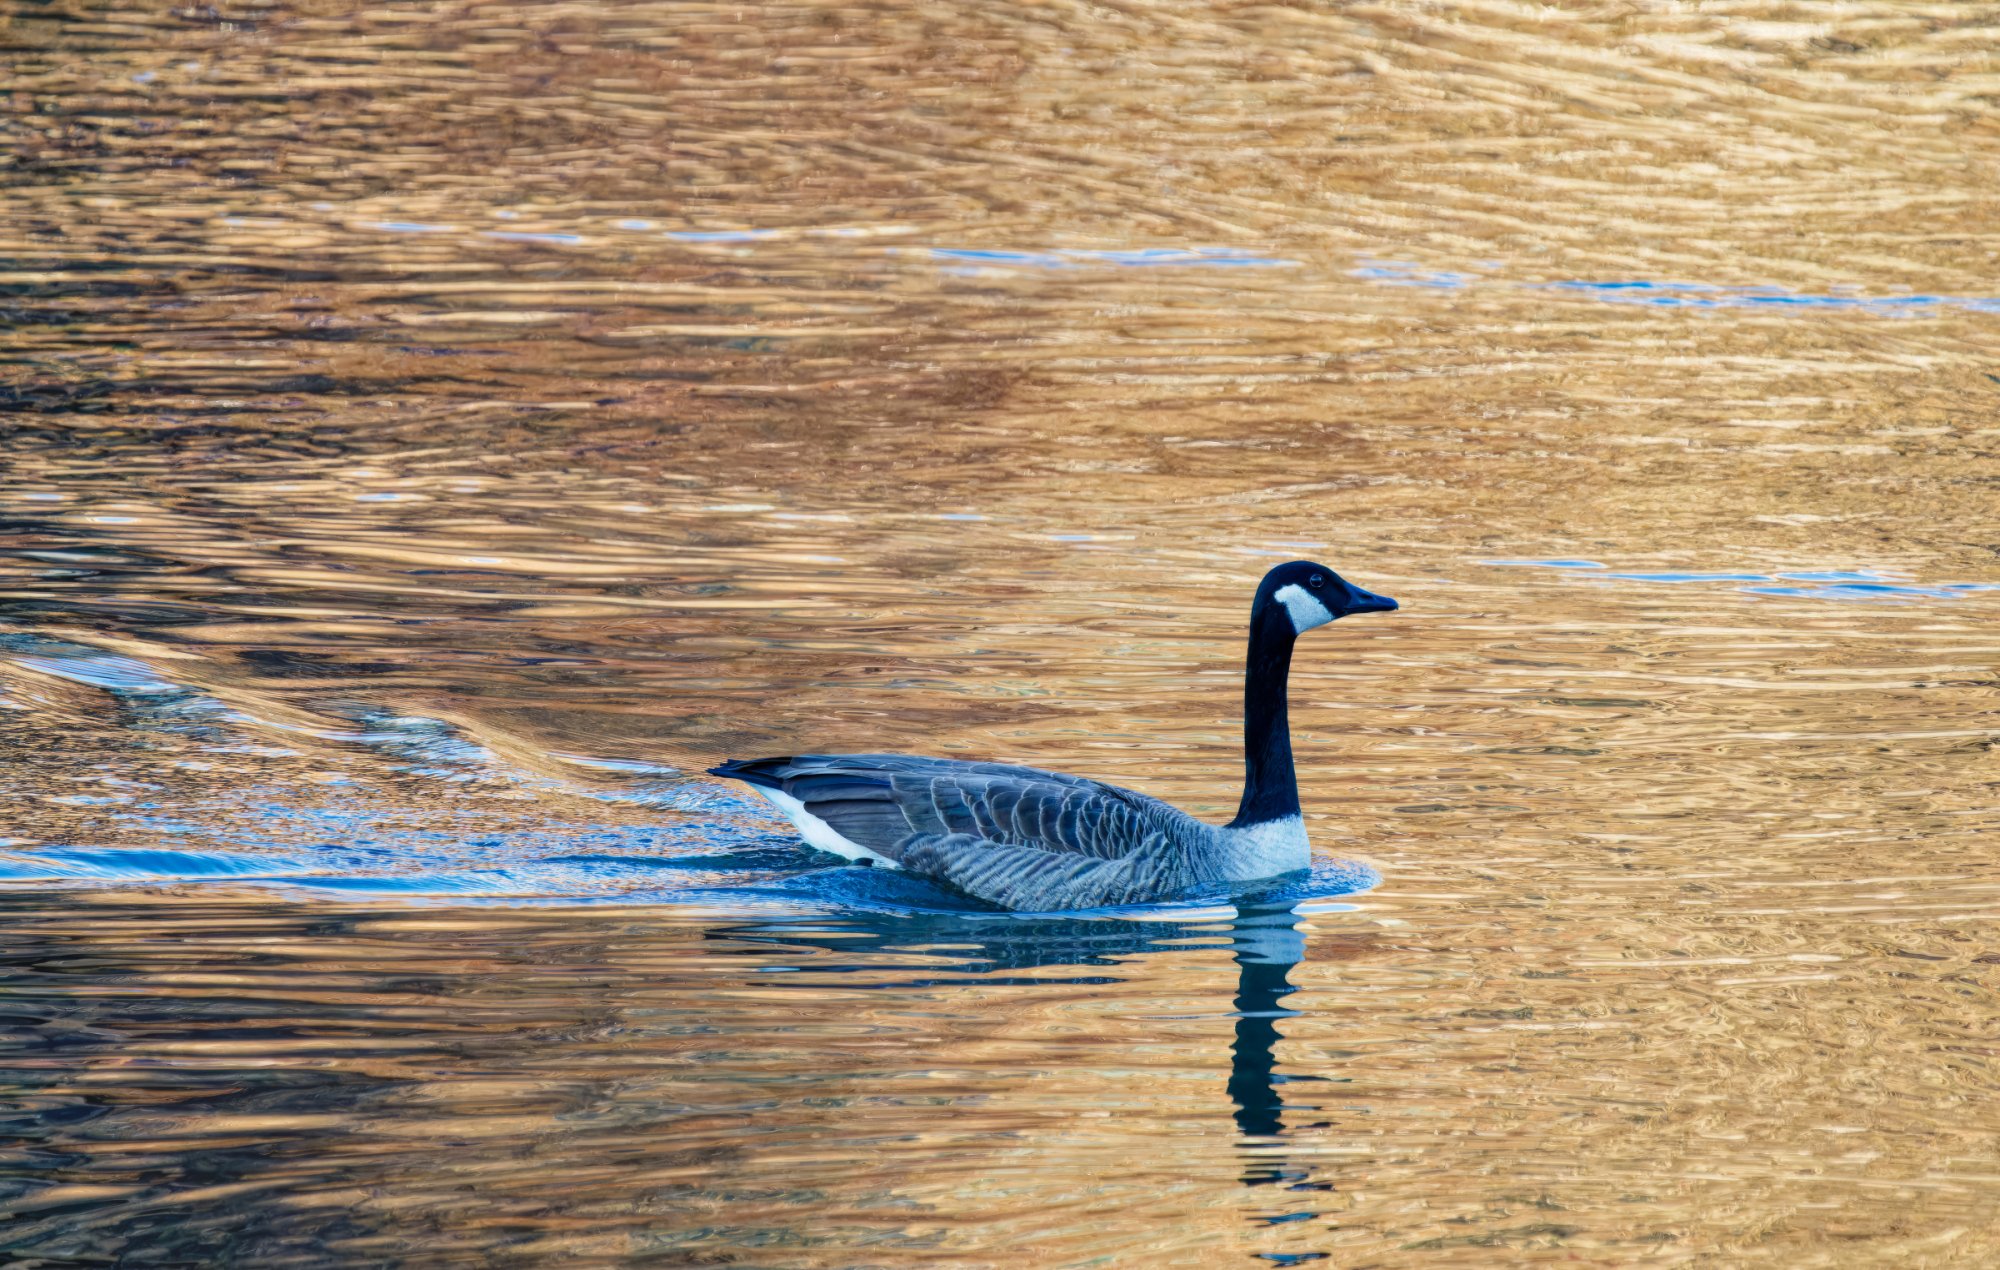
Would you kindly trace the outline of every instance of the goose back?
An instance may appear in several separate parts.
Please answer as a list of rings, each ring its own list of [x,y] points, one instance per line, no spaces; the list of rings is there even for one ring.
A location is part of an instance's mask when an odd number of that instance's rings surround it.
[[[860,851],[938,880],[976,897],[1010,909],[1038,911],[1142,902],[1227,875],[1227,850],[1235,836],[1143,794],[1084,778],[1019,766],[887,754],[787,756],[726,763],[710,771],[784,797],[771,799],[791,814],[790,801]]]

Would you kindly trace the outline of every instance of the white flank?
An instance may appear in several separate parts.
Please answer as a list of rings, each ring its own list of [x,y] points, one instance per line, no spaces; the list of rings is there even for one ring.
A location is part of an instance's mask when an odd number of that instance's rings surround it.
[[[1306,631],[1334,620],[1334,616],[1327,607],[1307,591],[1296,584],[1289,584],[1275,591],[1274,598],[1284,604],[1288,612],[1296,634],[1302,634]]]
[[[1311,857],[1309,841],[1301,817],[1295,815],[1239,828],[1224,828],[1225,846],[1222,877],[1226,880],[1250,880],[1274,876],[1308,867]]]
[[[816,848],[856,861],[866,860],[874,864],[891,868],[899,867],[894,861],[845,838],[824,821],[811,814],[802,802],[780,791],[761,786],[753,786],[759,793],[785,813],[808,843]]]

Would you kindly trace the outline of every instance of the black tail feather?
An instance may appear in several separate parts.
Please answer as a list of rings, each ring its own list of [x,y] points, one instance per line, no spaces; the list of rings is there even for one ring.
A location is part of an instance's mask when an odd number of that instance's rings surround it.
[[[751,785],[782,790],[783,780],[776,769],[782,769],[791,762],[789,756],[748,760],[729,760],[706,771],[712,775],[739,780]]]

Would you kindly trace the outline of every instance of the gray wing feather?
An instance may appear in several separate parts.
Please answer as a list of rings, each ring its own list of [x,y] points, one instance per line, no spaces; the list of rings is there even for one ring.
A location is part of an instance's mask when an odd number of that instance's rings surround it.
[[[809,755],[726,763],[712,772],[783,791],[851,841],[981,898],[1012,908],[1049,909],[1110,905],[1158,897],[1193,881],[1186,850],[1199,828],[1182,813],[1150,797],[1087,779],[1018,766],[893,755]]]
[[[1119,859],[1095,858],[993,842],[961,833],[915,837],[905,845],[904,867],[936,879],[977,898],[1015,911],[1041,912],[1142,903],[1188,884],[1193,878],[1162,877],[1158,869],[1161,843],[1157,840]]]

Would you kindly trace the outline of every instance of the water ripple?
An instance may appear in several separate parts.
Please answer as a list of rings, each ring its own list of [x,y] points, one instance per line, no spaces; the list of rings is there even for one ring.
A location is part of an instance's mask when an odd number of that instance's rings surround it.
[[[1581,560],[1528,560],[1492,559],[1480,562],[1489,566],[1539,568],[1576,572],[1593,579],[1671,584],[1694,583],[1765,583],[1734,588],[1745,593],[1852,602],[1930,599],[1966,599],[1989,591],[2000,591],[2000,582],[1958,582],[1924,583],[1894,580],[1888,575],[1866,570],[1813,570],[1769,573],[1753,572],[1647,571],[1615,570],[1600,562]],[[1817,585],[1797,586],[1782,583],[1808,583]]]

